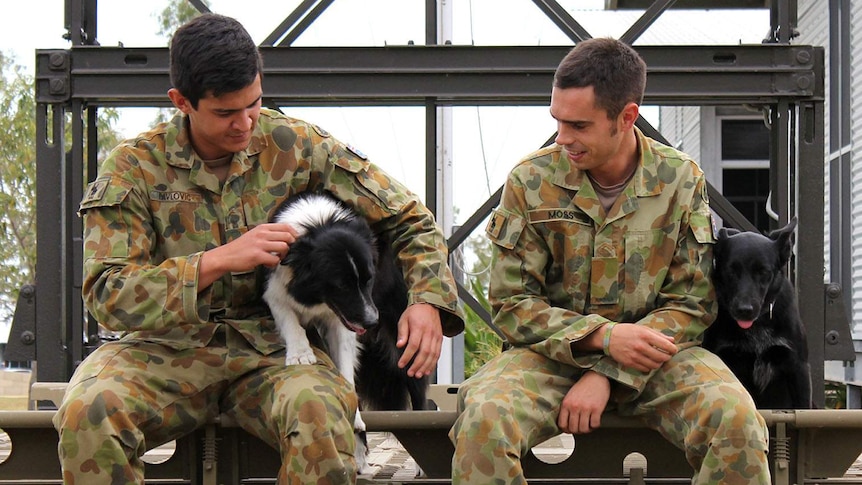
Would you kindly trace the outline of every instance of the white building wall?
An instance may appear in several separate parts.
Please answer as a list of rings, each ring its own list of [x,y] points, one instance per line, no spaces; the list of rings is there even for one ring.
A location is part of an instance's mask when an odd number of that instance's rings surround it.
[[[827,53],[825,57],[826,66],[825,87],[825,93],[829,92],[830,81],[828,75],[830,62],[828,53],[829,45],[829,14],[827,2],[812,0],[801,0],[797,5],[799,36],[793,43],[804,45],[815,45],[824,46]],[[830,269],[831,265],[830,254],[830,218],[829,167],[827,162],[824,173],[824,200],[825,214],[824,243],[825,251],[824,255],[825,277],[826,282],[831,281]],[[824,107],[825,117],[825,160],[829,160],[830,149],[829,144],[830,123],[829,112],[829,98],[827,94]]]
[[[849,310],[855,347],[862,348],[862,268],[862,202],[862,153],[855,149],[862,141],[862,99],[859,99],[862,79],[862,47],[858,44],[862,37],[862,0],[850,0],[850,45],[852,50],[850,54],[850,137],[850,147],[843,147],[851,152],[851,186],[849,199],[840,202],[850,205],[850,220],[839,222],[850,229],[851,256],[845,263],[851,272],[851,288],[844,288],[851,293],[851,306]],[[830,81],[829,77],[830,65],[829,53],[830,47],[829,28],[829,6],[834,3],[820,0],[800,0],[797,6],[798,10],[800,37],[793,42],[800,44],[821,45],[826,48],[826,64],[825,141],[826,160],[825,177],[825,281],[833,281],[830,272],[831,263],[830,244],[830,228],[833,217],[829,210],[830,191],[829,178],[830,162],[842,149],[830,146],[830,129],[839,130],[840,126],[830,127]],[[844,368],[841,362],[826,362],[826,379],[862,381],[862,366]]]
[[[862,159],[862,154],[854,148],[862,145],[862,121],[858,115],[862,115],[862,85],[862,48],[859,44],[862,39],[862,1],[852,1],[851,6],[851,32],[850,44],[855,48],[851,55],[851,113],[851,138],[852,142],[851,173],[851,192],[852,196],[851,209],[851,234],[852,287],[853,291],[852,302],[852,314],[854,337],[858,339],[862,336],[862,293],[862,237]]]
[[[674,147],[686,153],[702,164],[701,157],[700,106],[661,106],[660,111],[660,124],[657,128]]]

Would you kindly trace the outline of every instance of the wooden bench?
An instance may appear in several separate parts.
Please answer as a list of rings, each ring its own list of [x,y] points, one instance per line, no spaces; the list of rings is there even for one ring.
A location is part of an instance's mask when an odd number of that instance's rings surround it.
[[[574,451],[569,457],[556,464],[545,463],[535,452],[523,459],[524,470],[531,484],[558,483],[588,483],[673,484],[690,483],[692,472],[682,453],[656,433],[636,421],[609,414],[603,418],[602,428],[592,433],[574,437]],[[853,483],[840,479],[862,452],[862,410],[815,410],[779,411],[761,410],[770,428],[773,483],[785,485],[808,483]],[[247,434],[225,418],[220,418],[194,433],[177,441],[174,453],[162,463],[149,463],[146,470],[148,483],[171,484],[253,484],[273,483],[280,464],[278,453],[261,441]],[[369,432],[391,431],[422,470],[423,474],[409,479],[399,478],[398,483],[448,483],[453,447],[447,435],[457,415],[445,401],[454,397],[455,386],[436,386],[431,395],[443,403],[440,411],[390,412],[363,412]],[[0,426],[12,440],[11,452],[0,465],[0,484],[23,483],[60,483],[60,471],[56,455],[57,435],[51,423],[54,411],[0,411]],[[52,401],[64,385],[41,384],[34,387],[31,398]],[[376,476],[359,476],[359,483],[396,483]]]

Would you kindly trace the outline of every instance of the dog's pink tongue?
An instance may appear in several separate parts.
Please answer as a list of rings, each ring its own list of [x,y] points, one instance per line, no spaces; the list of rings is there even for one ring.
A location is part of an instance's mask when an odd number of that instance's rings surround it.
[[[739,326],[743,329],[747,329],[751,327],[753,325],[753,321],[748,321],[738,320],[737,322]]]

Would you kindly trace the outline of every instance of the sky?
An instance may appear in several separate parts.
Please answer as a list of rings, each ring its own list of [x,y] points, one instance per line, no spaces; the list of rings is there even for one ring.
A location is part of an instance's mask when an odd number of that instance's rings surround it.
[[[546,106],[520,107],[487,107],[453,107],[453,139],[450,154],[455,173],[454,190],[457,213],[450,222],[461,223],[502,183],[510,167],[522,157],[542,144],[555,130]],[[336,137],[355,146],[414,191],[424,193],[424,107],[314,108],[284,107],[288,114],[320,125]],[[411,41],[421,44],[424,39],[423,0],[336,0],[294,45],[323,46],[348,45],[403,45]],[[450,38],[453,44],[494,45],[572,45],[571,41],[554,26],[530,0],[448,0],[452,13]],[[719,10],[706,13],[702,11],[673,11],[665,13],[635,44],[667,43],[716,44],[758,43],[769,27],[767,10],[739,14],[734,11]],[[16,61],[32,74],[35,48],[68,48],[70,43],[62,38],[64,0],[1,0],[4,7],[0,37],[0,51],[14,54]],[[168,40],[158,35],[157,16],[168,0],[136,2],[125,0],[98,0],[98,40],[101,45],[164,46]],[[240,19],[256,41],[261,42],[300,2],[295,0],[209,0],[213,10]],[[640,11],[603,12],[603,0],[560,0],[592,36],[621,36],[639,16]],[[127,137],[146,129],[155,117],[155,110],[148,108],[124,108],[118,128]],[[657,126],[657,109],[645,107],[643,115]]]
[[[463,223],[504,181],[509,170],[518,160],[541,145],[556,129],[546,106],[474,107],[452,107],[452,136],[445,153],[453,172],[452,207],[445,207],[438,218],[448,234],[451,224]],[[389,173],[417,193],[424,194],[424,107],[329,107],[325,108],[283,107],[286,114],[318,124],[344,142],[356,146]],[[294,44],[300,46],[370,46],[422,44],[424,40],[424,0],[336,0]],[[571,41],[543,15],[531,0],[443,0],[452,10],[450,33],[446,39],[457,45],[572,45]],[[768,11],[668,11],[634,44],[724,44],[759,43],[769,28]],[[0,49],[33,76],[35,48],[68,48],[71,44],[64,39],[64,0],[0,0],[4,12],[0,20]],[[157,16],[168,0],[133,2],[126,0],[98,0],[98,40],[101,45],[123,45],[129,47],[164,47],[168,40],[158,35]],[[213,11],[238,18],[259,43],[301,2],[296,0],[210,0]],[[603,0],[559,0],[592,36],[621,36],[642,13],[637,11],[603,12]],[[151,108],[122,108],[118,131],[130,137],[148,128],[157,114]],[[659,125],[657,107],[643,107],[642,114],[655,126]],[[6,336],[0,320],[0,342]]]

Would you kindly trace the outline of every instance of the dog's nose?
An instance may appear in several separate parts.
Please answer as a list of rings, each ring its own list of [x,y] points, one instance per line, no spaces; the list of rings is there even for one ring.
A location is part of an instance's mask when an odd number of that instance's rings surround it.
[[[372,305],[366,306],[365,317],[366,327],[370,327],[374,326],[378,324],[379,317],[379,313],[376,307]]]
[[[739,319],[751,319],[755,316],[756,310],[755,305],[751,302],[738,302],[735,306],[734,316]]]

